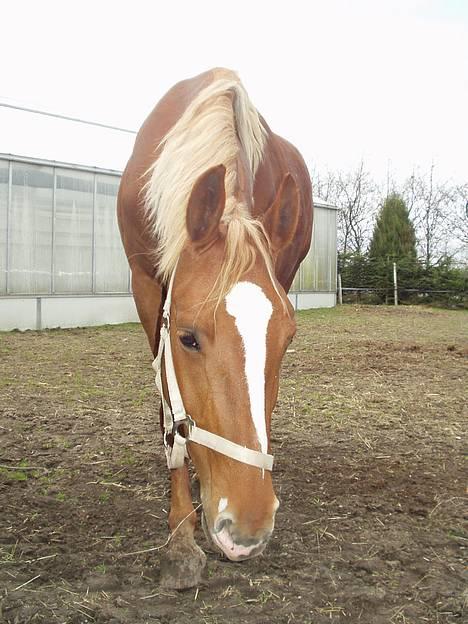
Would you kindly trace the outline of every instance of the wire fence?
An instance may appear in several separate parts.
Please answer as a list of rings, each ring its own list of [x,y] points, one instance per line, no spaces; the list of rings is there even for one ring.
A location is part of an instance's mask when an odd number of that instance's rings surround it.
[[[339,255],[337,286],[337,298],[339,303],[402,304],[428,304],[449,307],[468,307],[468,266],[455,266],[451,258],[445,256],[436,264],[429,266],[412,256],[400,258],[384,257],[375,258],[368,254],[355,254]]]
[[[376,287],[341,287],[341,299],[340,296],[340,289],[337,290],[337,297],[339,302],[345,304],[349,303],[360,304],[385,304],[389,305],[408,304],[419,304],[436,305],[446,307],[468,308],[468,292],[464,291],[441,289],[417,288],[397,288],[397,298],[395,303],[395,292],[394,288]]]

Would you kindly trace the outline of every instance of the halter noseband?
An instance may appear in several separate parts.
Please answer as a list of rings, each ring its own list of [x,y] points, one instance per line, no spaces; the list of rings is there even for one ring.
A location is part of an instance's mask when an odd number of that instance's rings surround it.
[[[273,466],[273,456],[269,454],[247,448],[198,427],[194,421],[186,412],[176,377],[172,354],[170,334],[170,312],[172,293],[176,267],[173,272],[170,280],[166,299],[164,304],[158,352],[152,365],[156,373],[156,384],[161,397],[164,420],[164,443],[168,468],[173,469],[184,466],[184,458],[188,456],[187,441],[197,443],[238,461],[261,469],[271,471]],[[169,404],[164,395],[162,381],[162,360],[164,356],[165,374],[169,400]],[[186,426],[186,436],[180,433],[181,424]]]

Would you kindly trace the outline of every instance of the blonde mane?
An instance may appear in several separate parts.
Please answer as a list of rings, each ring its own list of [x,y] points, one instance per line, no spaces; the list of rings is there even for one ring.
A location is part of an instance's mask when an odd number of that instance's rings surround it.
[[[222,221],[226,226],[226,243],[224,263],[216,287],[219,297],[252,266],[259,251],[272,277],[272,270],[268,239],[260,222],[252,218],[246,205],[235,197],[237,185],[237,166],[240,150],[253,179],[263,156],[266,134],[259,117],[237,75],[229,70],[220,70],[213,82],[199,93],[158,146],[160,155],[148,171],[149,178],[144,190],[147,219],[153,235],[158,244],[156,259],[160,278],[167,283],[175,267],[188,236],[186,228],[186,209],[192,189],[199,176],[211,167],[222,164],[226,167],[225,187],[226,193],[226,203]]]

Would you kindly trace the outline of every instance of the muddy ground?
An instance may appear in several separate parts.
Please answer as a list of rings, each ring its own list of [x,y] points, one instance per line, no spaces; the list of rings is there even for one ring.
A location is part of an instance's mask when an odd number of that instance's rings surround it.
[[[0,334],[0,621],[12,624],[40,623],[107,624],[252,622],[257,623],[446,623],[467,621],[466,565],[467,545],[463,426],[468,422],[465,402],[468,316],[464,312],[405,307],[348,307],[299,313],[297,337],[284,361],[282,390],[274,417],[272,443],[276,461],[274,476],[280,503],[275,534],[263,557],[235,565],[210,552],[203,584],[185,592],[162,591],[158,586],[160,549],[133,556],[128,553],[161,546],[167,538],[168,476],[161,449],[151,359],[140,326]],[[198,541],[205,548],[204,536],[199,530]]]

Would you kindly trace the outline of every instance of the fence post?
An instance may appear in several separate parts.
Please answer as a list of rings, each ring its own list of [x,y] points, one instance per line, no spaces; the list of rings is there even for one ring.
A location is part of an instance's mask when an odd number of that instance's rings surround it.
[[[343,304],[342,293],[342,284],[341,273],[338,273],[338,277],[337,275],[338,281],[338,302],[341,306]]]
[[[398,307],[398,297],[397,276],[397,267],[396,262],[393,262],[393,272],[394,292],[394,305]]]

